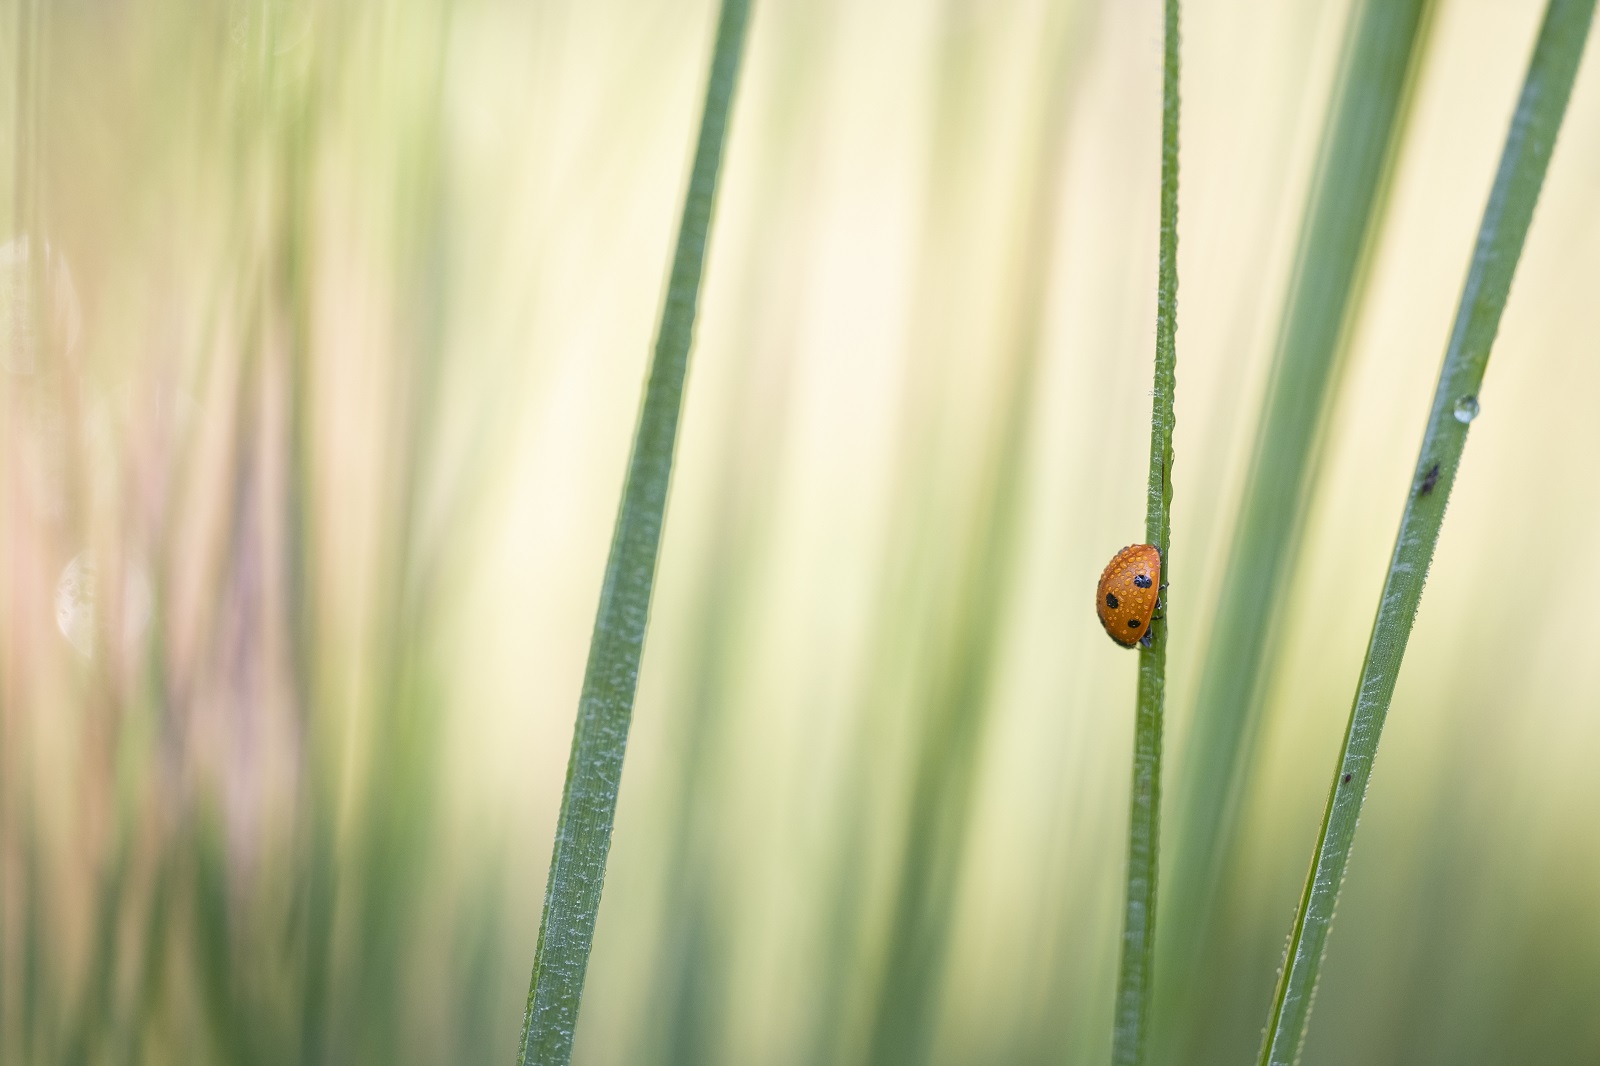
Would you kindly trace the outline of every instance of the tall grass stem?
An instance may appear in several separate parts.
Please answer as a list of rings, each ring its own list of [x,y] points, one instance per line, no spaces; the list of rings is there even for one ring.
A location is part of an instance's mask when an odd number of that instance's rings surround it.
[[[1299,1057],[1335,909],[1378,744],[1470,424],[1479,411],[1478,395],[1491,349],[1573,85],[1594,12],[1595,0],[1552,0],[1547,7],[1486,208],[1442,368],[1327,803],[1307,881],[1288,941],[1285,965],[1272,1004],[1260,1059],[1263,1066],[1291,1066]]]
[[[564,1066],[568,1063],[603,882],[652,591],[710,223],[732,100],[742,57],[749,9],[749,0],[724,0],[721,6],[702,118],[658,335],[612,541],[578,709],[519,1049],[520,1066]]]
[[[1150,624],[1151,645],[1140,654],[1128,837],[1127,886],[1111,1060],[1117,1066],[1143,1062],[1152,1014],[1162,741],[1168,632],[1167,620],[1158,616]],[[1179,0],[1165,0],[1157,322],[1146,526],[1146,540],[1160,551],[1163,585],[1170,584],[1172,477],[1176,355],[1179,90]]]

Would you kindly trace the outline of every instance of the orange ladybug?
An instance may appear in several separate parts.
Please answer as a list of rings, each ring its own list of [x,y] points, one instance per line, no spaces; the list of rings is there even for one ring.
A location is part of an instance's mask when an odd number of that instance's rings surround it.
[[[1136,544],[1124,548],[1115,555],[1104,569],[1097,587],[1096,609],[1101,623],[1114,641],[1126,647],[1141,643],[1148,648],[1150,627],[1157,606],[1161,588],[1161,558],[1158,549],[1148,544]]]

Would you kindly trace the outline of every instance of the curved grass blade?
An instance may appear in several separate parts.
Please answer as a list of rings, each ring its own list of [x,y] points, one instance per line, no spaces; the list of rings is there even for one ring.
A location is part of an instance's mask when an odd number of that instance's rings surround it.
[[[1164,712],[1167,622],[1157,615],[1148,631],[1152,645],[1140,651],[1140,661],[1130,803],[1127,886],[1111,1060],[1117,1066],[1142,1062],[1150,1028],[1154,959],[1162,732]],[[1146,539],[1160,551],[1163,584],[1170,584],[1170,552],[1175,376],[1176,358],[1179,83],[1179,0],[1165,0],[1158,296]]]
[[[1263,1066],[1289,1066],[1298,1059],[1335,907],[1380,736],[1472,418],[1477,414],[1479,387],[1571,91],[1594,12],[1595,0],[1552,0],[1547,7],[1493,185],[1435,393],[1427,427],[1376,618],[1306,886],[1289,939],[1286,964],[1273,1001],[1260,1060]]]
[[[731,104],[744,46],[750,0],[724,0],[721,6],[701,124],[659,330],[604,579],[576,721],[519,1049],[520,1066],[564,1066],[568,1063],[604,876],[653,583],[708,234]]]
[[[1410,91],[1423,60],[1433,5],[1430,0],[1366,0],[1350,14],[1340,74],[1329,109],[1275,348],[1271,373],[1221,592],[1203,659],[1190,739],[1184,747],[1177,784],[1176,831],[1163,919],[1158,1045],[1172,1057],[1203,1009],[1205,987],[1196,969],[1205,956],[1210,911],[1231,850],[1238,801],[1257,745],[1271,641],[1299,549],[1301,521],[1314,479],[1316,443],[1337,386],[1340,350],[1358,312],[1364,272],[1387,202],[1388,179],[1402,138]]]

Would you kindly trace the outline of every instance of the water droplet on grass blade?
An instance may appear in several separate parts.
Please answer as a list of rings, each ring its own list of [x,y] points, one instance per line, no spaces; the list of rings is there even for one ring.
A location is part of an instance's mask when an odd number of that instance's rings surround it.
[[[1480,404],[1475,396],[1470,395],[1459,398],[1455,404],[1453,412],[1455,419],[1462,424],[1467,424],[1474,420],[1480,412]]]

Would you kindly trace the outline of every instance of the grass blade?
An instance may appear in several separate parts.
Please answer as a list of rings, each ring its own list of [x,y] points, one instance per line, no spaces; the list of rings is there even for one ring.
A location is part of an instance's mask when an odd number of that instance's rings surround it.
[[[564,1066],[570,1059],[573,1036],[603,882],[652,589],[710,221],[731,104],[743,50],[749,0],[724,0],[721,8],[700,129],[659,330],[604,579],[577,716],[520,1043],[520,1065]]]
[[[1150,627],[1151,647],[1141,650],[1140,657],[1130,805],[1127,887],[1111,1061],[1116,1065],[1142,1062],[1150,1026],[1154,959],[1162,732],[1166,675],[1167,621],[1153,619]],[[1158,296],[1146,539],[1160,551],[1163,583],[1170,583],[1170,551],[1175,377],[1176,359],[1179,78],[1179,1],[1165,0]]]
[[[1284,971],[1275,994],[1260,1060],[1266,1066],[1288,1066],[1299,1057],[1332,918],[1378,743],[1464,445],[1492,345],[1570,94],[1594,11],[1595,0],[1553,0],[1547,7],[1487,206],[1431,408],[1429,420],[1395,546],[1306,886],[1290,935]]]

